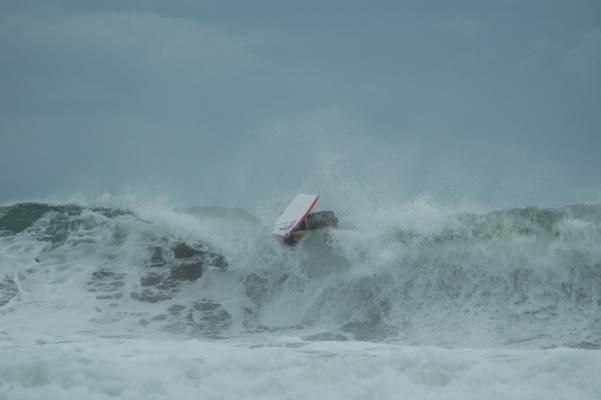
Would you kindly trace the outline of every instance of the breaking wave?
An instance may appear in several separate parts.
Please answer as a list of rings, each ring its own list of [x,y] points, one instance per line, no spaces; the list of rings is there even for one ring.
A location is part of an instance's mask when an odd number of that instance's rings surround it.
[[[186,337],[206,336],[216,338],[268,334],[275,331],[292,332],[309,340],[361,340],[451,346],[601,347],[601,205],[576,205],[557,209],[523,208],[489,212],[450,209],[421,200],[397,208],[339,216],[340,228],[310,233],[295,249],[284,246],[270,234],[275,211],[210,208],[172,209],[160,207],[101,207],[66,204],[19,203],[0,207],[0,313],[5,323],[65,333],[82,332],[108,336],[142,336],[149,332]]]

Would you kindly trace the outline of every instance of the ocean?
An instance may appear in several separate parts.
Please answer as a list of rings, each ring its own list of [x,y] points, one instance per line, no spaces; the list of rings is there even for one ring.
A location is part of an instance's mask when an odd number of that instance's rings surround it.
[[[558,208],[529,207],[499,210],[445,206],[421,200],[395,206],[338,214],[339,228],[311,232],[295,247],[284,246],[270,234],[278,209],[180,208],[143,204],[19,203],[0,206],[0,400],[33,399],[451,399],[601,399],[601,205],[575,205]]]

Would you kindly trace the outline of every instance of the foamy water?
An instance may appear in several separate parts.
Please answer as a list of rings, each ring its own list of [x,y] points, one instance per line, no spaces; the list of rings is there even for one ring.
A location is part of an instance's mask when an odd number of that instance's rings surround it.
[[[385,210],[340,214],[340,229],[312,233],[295,248],[284,247],[269,234],[276,211],[203,208],[178,210],[165,207],[49,204],[17,204],[0,208],[0,399],[77,398],[101,399],[274,398],[434,398],[601,399],[601,385],[596,378],[601,367],[601,212],[600,206],[574,206],[557,209],[528,208],[487,212],[472,208],[451,208],[420,201]]]

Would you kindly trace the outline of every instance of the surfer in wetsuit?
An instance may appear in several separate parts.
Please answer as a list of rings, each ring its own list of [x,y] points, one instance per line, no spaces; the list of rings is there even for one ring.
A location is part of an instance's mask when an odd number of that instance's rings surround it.
[[[306,231],[311,230],[327,228],[334,228],[338,226],[338,219],[332,211],[322,211],[320,212],[312,213],[307,216],[298,227],[298,228],[286,235],[283,240],[283,243],[290,246],[295,246],[301,239]]]
[[[291,233],[284,237],[283,242],[285,244],[289,246],[295,246],[298,242],[295,238],[292,233]]]
[[[295,246],[300,240],[304,234],[304,231],[307,229],[306,218],[299,226],[297,229],[291,232],[283,238],[283,243],[290,246]]]

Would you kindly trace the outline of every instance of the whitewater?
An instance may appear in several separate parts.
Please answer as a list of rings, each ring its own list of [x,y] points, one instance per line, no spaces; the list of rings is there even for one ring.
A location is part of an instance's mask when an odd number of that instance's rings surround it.
[[[601,205],[575,205],[558,208],[531,207],[500,210],[444,206],[423,199],[395,206],[338,213],[339,228],[311,232],[295,247],[284,246],[270,234],[278,209],[174,208],[162,205],[35,202],[0,205],[0,399],[384,399],[601,399]]]

